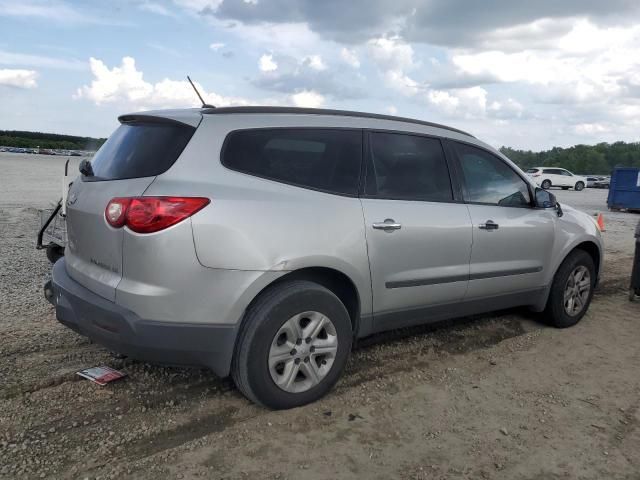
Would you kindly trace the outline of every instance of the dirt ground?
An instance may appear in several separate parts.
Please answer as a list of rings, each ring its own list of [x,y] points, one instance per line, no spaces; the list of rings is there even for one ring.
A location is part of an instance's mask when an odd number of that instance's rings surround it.
[[[108,352],[58,324],[40,289],[50,267],[43,253],[34,249],[38,210],[59,197],[61,160],[0,154],[0,371],[0,478],[126,478],[323,479],[327,478],[486,479],[640,479],[640,302],[630,303],[626,297],[634,244],[633,229],[640,215],[606,212],[606,191],[557,192],[560,201],[590,213],[605,212],[607,246],[604,279],[584,320],[574,328],[558,330],[542,325],[536,316],[521,309],[431,326],[394,332],[366,340],[353,352],[346,373],[333,392],[315,404],[280,413],[256,407],[241,396],[229,380],[219,380],[207,371],[167,368],[112,358]],[[102,364],[125,370],[129,379],[101,388],[75,375],[76,370]]]

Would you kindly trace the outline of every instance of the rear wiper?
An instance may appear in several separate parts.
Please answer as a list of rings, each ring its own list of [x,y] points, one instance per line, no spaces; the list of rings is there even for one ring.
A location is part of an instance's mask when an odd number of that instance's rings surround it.
[[[85,159],[80,162],[79,166],[79,170],[81,174],[87,177],[93,177],[94,175],[93,169],[90,161]]]

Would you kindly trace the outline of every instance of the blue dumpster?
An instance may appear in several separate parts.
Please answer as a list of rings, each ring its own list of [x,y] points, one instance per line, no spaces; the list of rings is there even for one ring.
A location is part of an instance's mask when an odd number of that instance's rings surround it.
[[[615,168],[611,177],[610,188],[607,203],[608,207],[613,210],[625,209],[630,210],[640,210],[640,168],[629,168],[623,167],[621,168]]]

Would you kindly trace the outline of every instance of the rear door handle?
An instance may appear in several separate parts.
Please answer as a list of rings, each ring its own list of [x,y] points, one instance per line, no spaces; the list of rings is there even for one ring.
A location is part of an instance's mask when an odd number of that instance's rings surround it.
[[[499,228],[499,225],[492,221],[492,220],[488,220],[483,224],[479,225],[480,230],[481,229],[490,230],[495,230]]]
[[[401,225],[400,223],[396,223],[393,219],[385,219],[384,222],[377,222],[372,224],[372,227],[375,229],[383,230],[388,232],[401,229]]]

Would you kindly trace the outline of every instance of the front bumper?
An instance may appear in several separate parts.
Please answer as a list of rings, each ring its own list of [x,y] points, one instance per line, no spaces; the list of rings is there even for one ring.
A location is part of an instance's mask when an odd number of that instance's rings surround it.
[[[100,344],[111,350],[139,360],[171,365],[183,365],[207,367],[223,378],[229,374],[237,331],[236,325],[202,324],[171,322],[162,322],[141,318],[131,311],[103,298],[84,287],[67,275],[64,258],[55,263],[52,273],[53,298],[49,300],[55,305],[57,319],[64,325]]]

